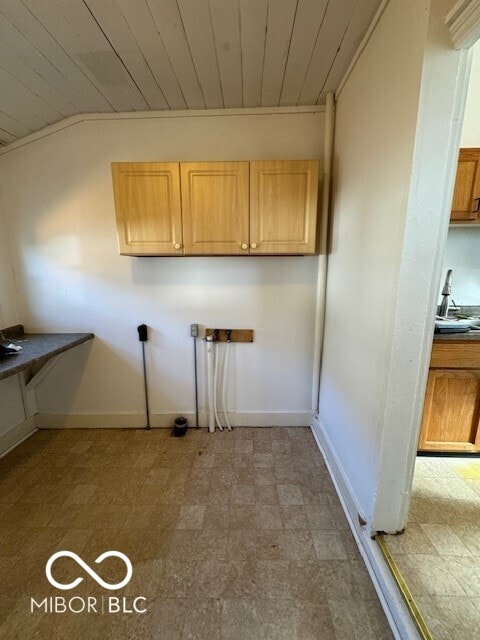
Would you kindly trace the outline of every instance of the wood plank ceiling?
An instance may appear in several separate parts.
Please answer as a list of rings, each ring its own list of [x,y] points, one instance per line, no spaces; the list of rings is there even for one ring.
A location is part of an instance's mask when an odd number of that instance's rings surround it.
[[[324,104],[326,93],[336,89],[373,17],[381,0],[0,0],[0,144],[7,144],[64,118],[78,113],[305,105]]]

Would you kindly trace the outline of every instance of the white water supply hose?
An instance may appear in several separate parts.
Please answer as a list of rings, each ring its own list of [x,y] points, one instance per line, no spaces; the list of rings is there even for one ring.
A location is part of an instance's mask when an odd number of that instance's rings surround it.
[[[206,341],[207,376],[207,385],[208,407],[208,429],[212,434],[215,430],[214,401],[214,360],[214,345],[212,336],[207,336]]]
[[[226,343],[224,353],[223,381],[222,388],[222,409],[224,414],[226,426],[230,432],[232,427],[229,421],[227,409],[227,385],[229,369],[228,368],[229,364],[230,346],[230,339]]]
[[[223,431],[223,427],[222,426],[218,415],[217,404],[217,398],[218,376],[218,363],[219,359],[218,354],[218,342],[214,342],[215,347],[214,358],[214,379],[213,400],[214,418],[220,430]]]

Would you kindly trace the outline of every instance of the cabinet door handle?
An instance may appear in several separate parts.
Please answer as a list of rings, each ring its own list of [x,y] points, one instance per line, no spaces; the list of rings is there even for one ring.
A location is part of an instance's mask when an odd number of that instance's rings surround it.
[[[248,249],[248,244],[244,243],[241,246],[242,249],[244,250]]]
[[[174,246],[175,249],[177,250],[181,249],[181,245],[180,243],[176,243]]]
[[[251,245],[251,249],[255,249],[257,248],[257,244],[256,243],[252,243]]]
[[[480,211],[480,197],[474,199],[474,202],[476,202],[476,208],[471,212],[474,213],[479,213]]]

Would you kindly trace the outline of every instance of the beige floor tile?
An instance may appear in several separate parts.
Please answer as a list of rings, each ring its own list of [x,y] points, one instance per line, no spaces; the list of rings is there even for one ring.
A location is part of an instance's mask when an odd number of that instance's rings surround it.
[[[432,596],[419,598],[417,603],[424,617],[426,623],[435,640],[476,640],[480,634],[480,620],[478,614],[478,603],[467,597],[453,597]]]
[[[181,640],[220,640],[221,636],[221,599],[205,599],[203,600],[189,600],[186,604],[186,608],[185,621],[182,633]]]
[[[273,467],[273,453],[254,453],[253,458],[253,466],[257,468],[268,468]]]
[[[336,640],[363,640],[368,637],[371,640],[393,640],[393,636],[380,609],[378,601],[369,601],[334,598],[336,599],[329,598],[328,602],[332,617]]]
[[[74,488],[66,499],[64,504],[85,504],[90,501],[91,498],[98,488],[98,486],[94,484],[78,484]]]
[[[318,560],[347,560],[347,553],[344,546],[341,532],[337,530],[313,530],[311,533],[316,553]]]
[[[234,450],[235,454],[253,454],[254,448],[253,439],[245,439],[241,440],[235,440]]]
[[[277,488],[274,484],[256,484],[254,488],[254,500],[256,505],[279,505],[279,498]]]
[[[396,560],[397,564],[409,587],[415,596],[431,595],[454,596],[460,596],[467,595],[454,575],[449,571],[444,558],[424,555],[405,555],[399,556]]]
[[[239,505],[253,505],[255,502],[255,489],[254,485],[233,485],[232,487],[231,500],[232,504]]]
[[[309,528],[305,507],[302,505],[289,505],[281,507],[281,511],[284,529],[297,529],[304,530]]]
[[[191,430],[184,439],[170,438],[170,430],[60,430],[40,432],[0,462],[0,568],[0,637],[17,640],[70,640],[127,638],[131,640],[226,640],[240,638],[271,640],[337,640],[327,598],[355,597],[374,617],[370,627],[375,634],[386,623],[381,611],[376,608],[372,586],[344,520],[333,486],[308,428],[253,428],[213,434]],[[90,565],[108,548],[125,553],[132,561],[134,575],[124,591],[126,596],[145,595],[148,599],[148,614],[138,618],[119,616],[114,619],[73,616],[28,618],[22,608],[27,606],[29,592],[57,595],[58,591],[45,580],[45,564],[53,552],[63,549],[78,552]],[[124,564],[111,558],[97,569],[105,579],[120,579]],[[72,580],[79,575],[79,567],[73,562],[55,565],[59,578]],[[104,593],[87,574],[75,592],[81,594]],[[457,537],[470,549],[474,542],[470,531]],[[7,604],[13,602],[13,618]]]
[[[478,526],[471,524],[464,525],[459,523],[459,524],[454,525],[454,530],[456,534],[472,555],[478,558],[480,555],[480,526]]]
[[[346,599],[351,598],[357,600],[377,600],[376,594],[362,559],[354,560],[336,560],[318,561],[319,572],[323,582],[328,598]]]
[[[416,460],[409,520],[405,533],[399,536],[387,536],[386,541],[432,633],[436,640],[472,639],[477,637],[480,620],[477,607],[473,606],[469,597],[480,590],[480,565],[478,561],[480,554],[480,494],[475,489],[480,483],[480,461],[471,458],[421,457]]]
[[[168,557],[171,561],[192,561],[217,560],[215,561],[225,560],[227,556],[227,542],[228,534],[224,531],[217,531],[214,536],[209,532],[205,531],[185,530],[175,530],[172,535]]]
[[[230,530],[228,537],[228,557],[232,560],[248,560],[254,557],[260,560],[280,560],[285,559],[285,545],[284,532],[279,530],[262,530],[261,535],[256,529],[249,529],[245,530]]]
[[[339,522],[335,518],[332,512],[332,510],[329,504],[306,504],[305,509],[308,523],[311,529],[333,529],[338,527]]]
[[[254,508],[254,526],[258,529],[265,529],[269,530],[276,529],[283,529],[282,513],[279,506],[275,505],[260,505],[256,504]]]
[[[230,572],[230,566],[228,562],[224,561],[207,560],[199,562],[167,560],[160,582],[159,591],[162,597],[185,598],[218,598],[222,596],[229,584]]]
[[[431,541],[440,556],[465,556],[470,557],[471,555],[467,548],[456,534],[453,527],[447,525],[421,524],[421,528],[426,535]]]
[[[291,598],[290,579],[290,566],[287,561],[277,560],[262,560],[252,559],[247,561],[230,561],[229,566],[229,581],[223,596],[227,598]]]
[[[317,558],[311,532],[307,530],[285,530],[284,534],[285,544],[285,554],[288,559],[297,562],[302,562],[315,561]]]
[[[258,485],[276,485],[277,480],[273,469],[267,468],[254,468],[254,483]]]
[[[272,640],[290,640],[295,637],[295,620],[292,614],[294,603],[289,600],[275,600],[227,599],[222,601],[222,639],[227,640],[243,640],[247,639],[252,640],[264,640],[268,638]]]
[[[206,505],[204,514],[203,525],[203,530],[207,531],[228,530],[229,524],[230,505]]]
[[[182,505],[180,508],[180,513],[176,525],[176,529],[190,529],[199,530],[203,528],[203,525],[206,507],[205,505]]]
[[[167,468],[159,467],[152,468],[145,474],[145,484],[151,484],[165,486],[167,483],[171,473],[171,469]]]
[[[305,502],[303,500],[301,487],[297,485],[277,485],[278,492],[280,504],[285,505],[301,505]]]
[[[256,522],[255,518],[256,514],[256,508],[252,505],[228,505],[228,528],[233,531],[246,530],[252,530],[256,529]]]

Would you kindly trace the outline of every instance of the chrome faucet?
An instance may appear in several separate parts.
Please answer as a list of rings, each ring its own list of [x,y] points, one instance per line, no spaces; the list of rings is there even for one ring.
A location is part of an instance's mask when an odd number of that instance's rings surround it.
[[[447,317],[449,308],[451,291],[451,279],[452,271],[450,268],[447,272],[445,282],[442,291],[442,299],[439,311],[439,316],[443,317]]]

